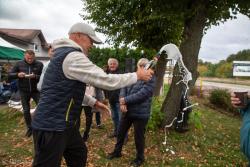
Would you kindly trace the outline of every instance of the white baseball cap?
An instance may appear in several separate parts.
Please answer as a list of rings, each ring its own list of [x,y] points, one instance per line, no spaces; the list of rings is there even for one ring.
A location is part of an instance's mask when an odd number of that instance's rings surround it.
[[[103,43],[102,42],[96,35],[94,30],[90,25],[83,23],[77,23],[73,25],[70,29],[68,33],[69,35],[73,33],[82,33],[87,35],[92,39],[94,43],[99,44]]]

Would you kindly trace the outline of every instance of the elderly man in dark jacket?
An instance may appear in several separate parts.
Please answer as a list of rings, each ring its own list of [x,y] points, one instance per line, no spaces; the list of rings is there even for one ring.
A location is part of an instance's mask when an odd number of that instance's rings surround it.
[[[109,136],[110,138],[117,137],[118,129],[121,117],[120,107],[119,103],[119,99],[120,89],[116,89],[116,90],[109,91],[105,91],[105,97],[108,99],[111,109],[112,118],[114,127],[114,131]],[[108,63],[108,69],[106,70],[107,74],[119,74],[122,72],[119,69],[119,63],[117,59],[113,58],[109,58]]]
[[[10,73],[9,74],[9,79],[18,79],[18,88],[20,93],[22,106],[23,108],[24,113],[24,117],[27,128],[26,137],[30,137],[32,133],[31,126],[30,102],[30,100],[32,97],[36,104],[38,103],[40,94],[38,90],[37,89],[37,84],[39,81],[41,73],[43,68],[43,64],[40,62],[35,60],[35,54],[33,50],[26,50],[24,53],[24,60],[18,61],[12,69]]]
[[[111,159],[121,157],[121,153],[125,138],[128,131],[133,123],[134,128],[134,132],[136,149],[137,153],[136,158],[132,161],[131,165],[140,166],[144,161],[144,155],[145,139],[144,135],[146,126],[150,116],[151,104],[154,86],[155,80],[154,75],[151,80],[147,82],[141,81],[137,81],[137,83],[131,86],[121,89],[120,96],[120,105],[122,113],[122,117],[120,123],[117,140],[114,151],[108,155],[108,159]],[[143,68],[149,60],[142,58],[137,62],[137,68]]]

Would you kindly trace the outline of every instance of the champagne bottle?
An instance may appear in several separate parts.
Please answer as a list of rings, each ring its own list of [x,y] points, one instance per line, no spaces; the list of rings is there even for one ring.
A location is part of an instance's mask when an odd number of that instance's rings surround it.
[[[150,69],[155,70],[158,60],[160,56],[160,54],[158,54],[153,58],[155,59],[151,60],[145,65],[144,69],[146,70]]]

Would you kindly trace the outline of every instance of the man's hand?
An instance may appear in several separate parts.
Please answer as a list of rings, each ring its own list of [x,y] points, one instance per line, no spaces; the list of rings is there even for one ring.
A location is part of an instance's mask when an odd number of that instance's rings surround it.
[[[36,76],[33,72],[31,75],[30,73],[30,78],[33,78],[31,79],[36,78]]]
[[[138,80],[142,80],[147,81],[151,79],[153,74],[154,74],[154,71],[150,69],[146,70],[143,68],[138,68],[136,72]]]
[[[37,76],[33,73],[29,74],[25,74],[25,78],[32,79],[36,77]]]
[[[110,116],[111,114],[111,112],[108,106],[106,105],[105,105],[99,101],[96,101],[95,105],[94,106],[95,109],[101,112],[104,112],[109,114]]]
[[[119,100],[120,105],[125,105],[126,104],[125,101],[124,97],[121,97]]]
[[[24,78],[26,74],[23,72],[19,72],[18,74],[18,78]]]
[[[120,109],[122,113],[126,113],[127,111],[127,106],[125,105],[120,105]]]
[[[103,101],[102,99],[102,103],[107,106],[109,105],[109,103],[108,99],[104,99]]]
[[[239,98],[238,99],[232,91],[231,96],[231,102],[232,106],[239,109],[243,108],[245,107],[239,106],[238,106],[241,102]]]

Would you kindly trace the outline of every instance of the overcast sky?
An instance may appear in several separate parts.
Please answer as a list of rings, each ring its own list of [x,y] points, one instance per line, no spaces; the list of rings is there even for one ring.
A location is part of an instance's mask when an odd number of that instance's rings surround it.
[[[81,0],[11,0],[0,0],[0,28],[17,28],[24,29],[22,28],[33,29],[41,29],[47,41],[47,42],[51,42],[55,39],[65,37],[67,37],[67,33],[70,26],[77,22],[83,21],[78,13],[82,13],[82,4]],[[246,49],[250,49],[250,19],[247,17],[239,14],[238,19],[227,22],[218,26],[214,26],[208,30],[202,41],[199,57],[205,61],[216,62],[220,60],[225,59],[231,54],[236,53],[241,50]],[[97,33],[104,40],[105,42],[105,35]]]

